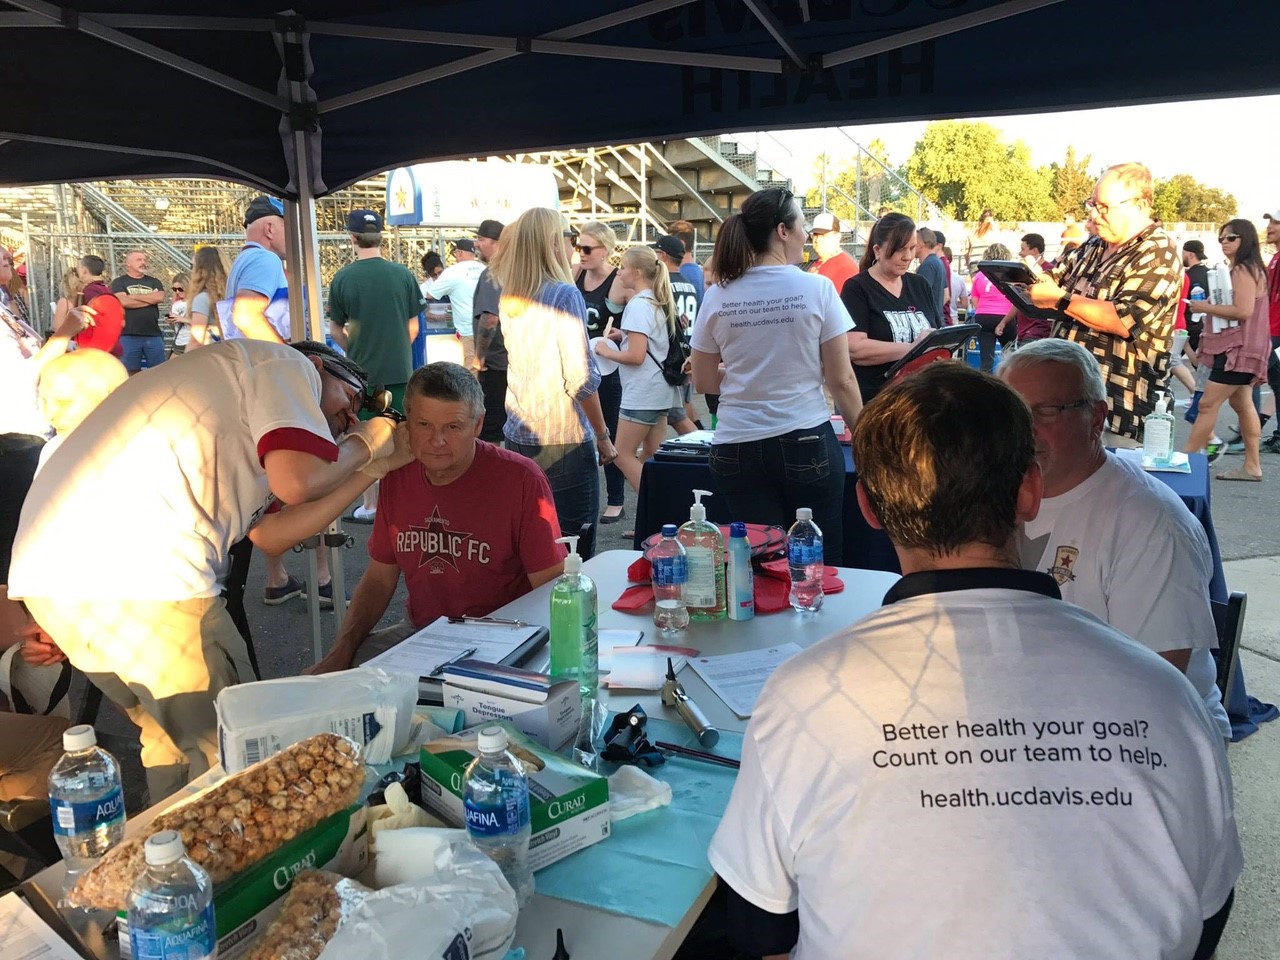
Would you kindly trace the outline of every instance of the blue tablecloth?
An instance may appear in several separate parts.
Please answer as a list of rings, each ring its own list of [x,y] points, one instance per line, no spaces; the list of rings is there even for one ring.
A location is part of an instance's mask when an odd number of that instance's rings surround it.
[[[756,522],[755,518],[732,516],[726,499],[721,495],[706,461],[675,462],[652,459],[644,464],[637,506],[634,547],[638,549],[645,538],[660,531],[664,523],[680,524],[688,521],[693,489],[706,489],[715,494],[705,502],[708,519],[715,523],[726,524],[732,521]],[[856,477],[850,447],[844,446],[846,477],[843,514],[844,540],[842,557],[832,562],[839,566],[901,573],[898,559],[886,534],[867,525],[857,504],[854,481]]]

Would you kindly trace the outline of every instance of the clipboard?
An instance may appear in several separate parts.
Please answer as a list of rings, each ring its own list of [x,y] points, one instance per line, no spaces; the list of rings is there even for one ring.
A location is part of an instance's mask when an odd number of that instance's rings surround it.
[[[550,641],[548,627],[530,624],[527,628],[529,635],[509,644],[501,634],[513,628],[495,624],[450,624],[447,617],[441,617],[405,640],[361,664],[399,673],[416,673],[418,677],[419,703],[442,704],[442,667],[462,659],[471,658],[517,667],[521,666]],[[497,649],[485,650],[485,640],[500,645]],[[483,637],[487,631],[494,631],[489,637]]]
[[[1036,319],[1057,322],[1071,320],[1066,314],[1053,308],[1036,307],[1027,294],[1027,287],[1034,284],[1040,275],[1031,270],[1026,264],[1020,261],[984,260],[975,265],[1020,312],[1026,316]]]
[[[982,331],[982,327],[977,324],[959,324],[935,329],[922,339],[915,343],[907,353],[890,367],[884,374],[886,381],[891,381],[897,378],[908,375],[934,362],[949,359],[973,336]]]

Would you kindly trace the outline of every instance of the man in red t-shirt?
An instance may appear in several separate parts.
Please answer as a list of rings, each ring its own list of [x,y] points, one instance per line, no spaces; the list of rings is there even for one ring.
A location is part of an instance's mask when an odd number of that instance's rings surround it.
[[[1269,313],[1272,353],[1267,373],[1268,382],[1276,403],[1280,406],[1280,362],[1275,351],[1280,348],[1280,208],[1264,214],[1267,224],[1265,234],[1267,242],[1277,248],[1277,252],[1272,258],[1268,267]],[[1280,407],[1272,421],[1277,425],[1272,435],[1263,442],[1263,447],[1272,453],[1280,453]]]
[[[530,459],[477,439],[484,423],[484,395],[477,381],[459,364],[439,362],[417,369],[406,386],[405,399],[411,449],[417,460],[383,478],[369,547],[370,563],[355,591],[332,652],[307,672],[321,673],[345,669],[385,651],[442,616],[483,616],[562,574],[565,549],[555,541],[561,531],[550,487],[543,471]],[[385,612],[404,574],[408,591],[406,619],[396,626],[370,633]]]
[[[823,212],[815,217],[811,231],[813,249],[818,258],[809,268],[809,272],[815,272],[830,279],[839,295],[842,291],[845,283],[859,272],[858,264],[851,255],[843,251],[841,244],[841,236],[842,224],[832,213]]]

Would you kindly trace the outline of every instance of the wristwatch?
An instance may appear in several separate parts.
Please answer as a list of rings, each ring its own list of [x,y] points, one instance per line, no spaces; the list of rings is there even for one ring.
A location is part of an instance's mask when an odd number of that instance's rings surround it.
[[[1055,307],[1058,312],[1065,312],[1067,309],[1073,297],[1073,293],[1068,291],[1060,298]]]

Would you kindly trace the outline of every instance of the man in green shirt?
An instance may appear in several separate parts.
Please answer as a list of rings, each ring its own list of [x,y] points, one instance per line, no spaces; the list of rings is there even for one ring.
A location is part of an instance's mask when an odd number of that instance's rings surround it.
[[[418,317],[425,304],[416,279],[405,266],[384,259],[381,252],[383,219],[376,211],[361,209],[349,213],[346,225],[354,246],[356,260],[335,273],[329,292],[330,335],[334,343],[367,372],[370,381],[391,391],[393,408],[403,412],[404,390],[413,369],[411,347],[418,334]],[[346,519],[372,524],[376,510],[378,485],[374,484],[364,494],[362,504]]]

